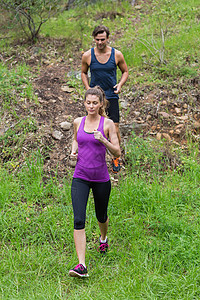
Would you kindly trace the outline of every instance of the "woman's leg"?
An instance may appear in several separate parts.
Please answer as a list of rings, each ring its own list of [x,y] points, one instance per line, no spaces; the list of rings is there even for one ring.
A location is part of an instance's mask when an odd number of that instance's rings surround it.
[[[86,240],[85,229],[78,230],[74,229],[74,240],[76,249],[77,257],[78,255],[79,264],[83,264],[85,267],[85,258],[86,244]]]
[[[106,219],[108,220],[104,223],[100,223],[98,220],[98,223],[101,235],[101,240],[105,240],[107,235],[108,226],[109,220],[109,218]]]
[[[109,220],[107,214],[107,210],[110,193],[111,189],[111,184],[109,180],[108,182],[102,183],[93,183],[92,188],[94,198],[96,215],[97,217],[98,223],[100,230],[101,236],[101,240],[105,240],[106,238],[108,227]]]
[[[86,210],[87,202],[89,194],[90,187],[88,182],[80,179],[73,178],[71,190],[72,202],[73,206],[74,218],[74,240],[77,254],[79,261],[79,263],[84,265],[85,267],[85,259],[86,243],[85,226]]]

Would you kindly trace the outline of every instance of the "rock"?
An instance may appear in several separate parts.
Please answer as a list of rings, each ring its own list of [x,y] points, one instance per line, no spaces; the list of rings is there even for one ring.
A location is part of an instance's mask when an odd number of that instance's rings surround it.
[[[125,99],[124,99],[120,101],[120,104],[123,109],[127,109],[128,105],[128,101]]]
[[[179,90],[175,88],[172,89],[172,94],[174,95],[178,95],[179,94]]]
[[[46,65],[48,65],[52,63],[48,60],[44,60],[43,63]]]
[[[180,129],[184,127],[184,124],[180,124],[176,126],[175,129],[175,130]]]
[[[136,120],[136,123],[144,123],[144,120],[140,117],[139,116]]]
[[[70,123],[66,121],[65,122],[61,122],[60,125],[63,130],[69,130],[71,126],[71,123]]]
[[[81,80],[81,71],[69,71],[67,74],[68,77],[77,78],[75,79]]]
[[[180,129],[176,129],[175,132],[177,135],[180,135],[181,131]]]
[[[135,9],[140,10],[142,9],[142,6],[141,5],[137,5],[136,4]]]
[[[177,117],[177,118],[184,121],[188,120],[188,116],[187,115],[183,115],[185,116]]]
[[[171,116],[167,113],[165,112],[159,112],[157,113],[163,117],[163,118],[167,119]]]
[[[162,134],[158,132],[156,136],[157,141],[158,140],[161,140]]]
[[[70,86],[62,86],[61,89],[63,92],[71,93],[76,89],[72,88],[68,87]]]
[[[133,129],[136,134],[140,133],[141,132],[147,127],[148,127],[148,124],[144,123],[140,124],[136,123],[133,123]]]
[[[151,119],[151,115],[147,115],[146,120],[147,121],[149,121]]]
[[[136,111],[134,111],[134,113],[135,117],[139,117],[140,116],[140,112]]]
[[[200,123],[196,121],[193,125],[193,128],[198,129],[200,128]]]
[[[177,107],[175,109],[176,114],[180,114],[181,113],[181,109]]]
[[[140,124],[136,122],[135,122],[128,124],[124,124],[120,125],[120,131],[123,136],[127,136],[129,134],[133,131],[136,133],[139,133],[145,129],[148,125],[149,124],[144,123]]]
[[[67,157],[66,156],[65,154],[61,154],[60,156],[60,160],[62,160]]]
[[[0,128],[0,136],[4,136],[5,131],[4,128]]]
[[[61,140],[62,139],[64,135],[59,131],[56,130],[52,132],[52,137],[57,140]]]
[[[169,134],[165,133],[162,134],[162,135],[164,139],[168,140],[166,141],[171,141],[171,138]]]

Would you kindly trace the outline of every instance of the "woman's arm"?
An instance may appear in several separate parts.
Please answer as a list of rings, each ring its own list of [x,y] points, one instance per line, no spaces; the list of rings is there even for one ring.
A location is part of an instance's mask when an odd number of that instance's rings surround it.
[[[80,123],[81,118],[76,118],[78,119],[75,119],[73,124],[74,128],[74,135],[72,143],[71,153],[70,157],[71,155],[71,158],[73,158],[77,157],[78,149],[77,135],[77,131]]]
[[[103,136],[101,132],[97,131],[94,131],[94,137],[105,145],[108,150],[110,151],[113,156],[118,157],[121,155],[121,149],[120,151],[119,141],[116,132],[115,125],[113,121],[109,119],[105,119],[105,123],[104,130],[110,141],[109,141]]]

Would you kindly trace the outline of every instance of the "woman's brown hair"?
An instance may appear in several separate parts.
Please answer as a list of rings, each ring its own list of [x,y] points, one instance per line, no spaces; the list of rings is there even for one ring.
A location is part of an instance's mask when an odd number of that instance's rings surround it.
[[[93,88],[91,88],[87,90],[85,94],[84,101],[86,101],[87,96],[90,95],[94,95],[98,97],[101,104],[102,103],[104,104],[100,107],[99,112],[100,116],[107,117],[106,110],[106,109],[108,105],[108,101],[105,97],[105,94],[103,90],[100,86],[96,86]]]

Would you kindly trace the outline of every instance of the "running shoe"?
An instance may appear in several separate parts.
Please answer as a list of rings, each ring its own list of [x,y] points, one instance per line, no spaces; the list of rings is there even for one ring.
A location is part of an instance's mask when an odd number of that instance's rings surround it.
[[[70,270],[69,272],[69,276],[73,277],[77,277],[82,278],[87,277],[89,276],[87,272],[87,267],[85,267],[81,264],[78,264],[75,268]]]
[[[114,173],[118,173],[120,171],[121,167],[120,158],[113,158],[112,161],[112,172]]]
[[[106,252],[107,252],[109,247],[108,243],[108,239],[107,238],[105,243],[102,243],[100,237],[99,239],[100,245],[97,250],[99,252],[102,254],[106,254]]]

